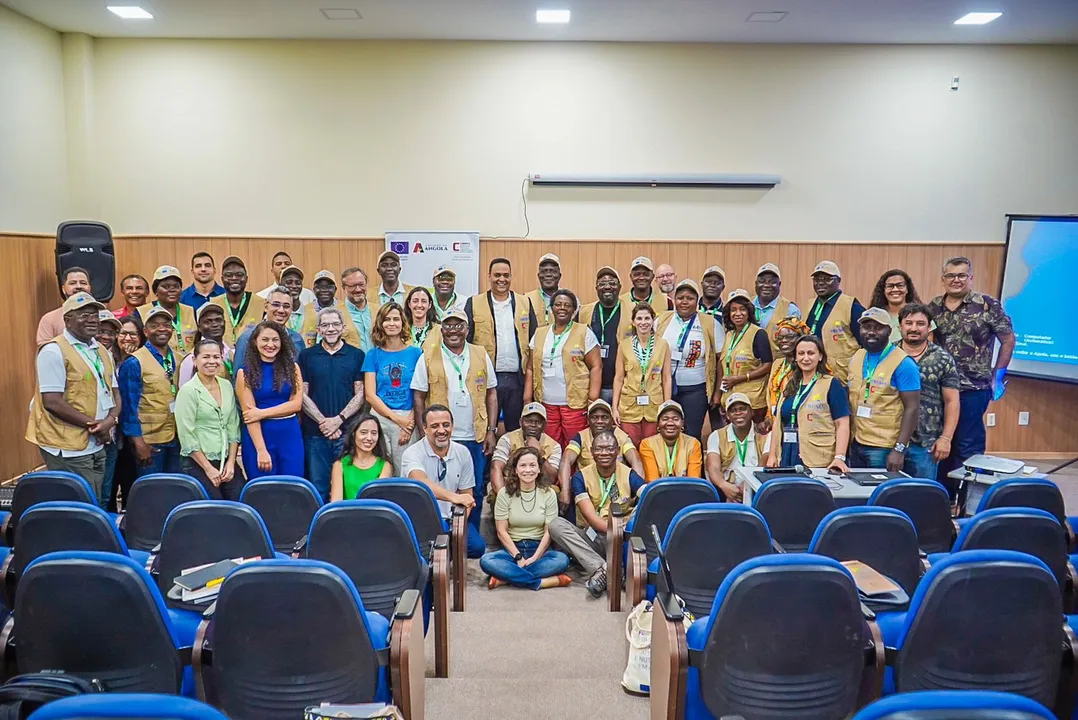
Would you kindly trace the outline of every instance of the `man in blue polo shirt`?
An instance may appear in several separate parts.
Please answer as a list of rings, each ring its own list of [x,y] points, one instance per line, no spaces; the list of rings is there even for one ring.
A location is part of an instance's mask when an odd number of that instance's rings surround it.
[[[350,426],[348,420],[360,410],[364,399],[363,374],[361,370],[365,354],[362,350],[343,342],[344,320],[341,310],[332,307],[319,310],[316,330],[322,341],[300,352],[298,362],[304,381],[303,412],[302,422],[306,459],[307,477],[317,489],[325,502],[329,500],[330,476],[333,463],[340,455]]]
[[[192,256],[191,265],[194,282],[182,291],[179,303],[188,305],[196,311],[212,298],[225,293],[225,288],[215,281],[215,263],[213,258],[208,252],[202,251]]]

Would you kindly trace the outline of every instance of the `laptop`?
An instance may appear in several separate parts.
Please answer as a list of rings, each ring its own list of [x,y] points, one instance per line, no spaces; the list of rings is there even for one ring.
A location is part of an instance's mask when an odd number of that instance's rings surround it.
[[[877,486],[888,480],[909,477],[902,472],[894,472],[881,469],[852,469],[842,476],[853,481],[860,486],[869,487]]]

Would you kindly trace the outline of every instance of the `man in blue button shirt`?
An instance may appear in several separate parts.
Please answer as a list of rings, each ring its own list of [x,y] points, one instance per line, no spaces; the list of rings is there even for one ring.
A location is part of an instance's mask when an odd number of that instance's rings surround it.
[[[278,286],[268,294],[265,306],[265,318],[277,323],[286,329],[289,338],[292,342],[297,357],[305,347],[302,335],[288,327],[288,320],[292,315],[293,297],[290,291],[282,286]],[[253,328],[242,334],[237,340],[234,358],[233,379],[235,379],[236,372],[243,367]]]
[[[215,265],[213,257],[207,252],[201,251],[192,256],[191,265],[194,282],[181,293],[180,302],[190,306],[196,311],[212,298],[225,293],[225,288],[216,282],[215,275]]]

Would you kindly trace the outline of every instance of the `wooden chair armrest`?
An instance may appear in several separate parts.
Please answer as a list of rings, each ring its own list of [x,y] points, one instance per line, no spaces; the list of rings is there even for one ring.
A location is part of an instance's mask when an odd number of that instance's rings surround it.
[[[606,539],[608,609],[612,612],[620,612],[622,605],[622,577],[623,571],[622,560],[624,537],[625,518],[611,514],[608,518],[608,523]]]
[[[0,681],[4,682],[18,674],[17,657],[17,648],[14,639],[14,631],[15,619],[13,613],[6,620],[0,633],[0,653],[2,653],[2,662],[0,662]]]
[[[433,621],[435,637],[435,677],[446,679],[449,675],[449,561],[448,536],[440,534],[435,542],[432,562],[433,584]]]
[[[858,698],[858,708],[864,707],[881,696],[886,666],[886,658],[885,647],[881,632],[877,623],[873,619],[866,622],[869,631],[871,646],[865,648],[865,663]]]
[[[1069,626],[1064,620],[1061,660],[1061,671],[1053,710],[1057,717],[1070,718],[1074,710],[1076,693],[1078,693],[1078,640]]]
[[[626,587],[626,602],[630,608],[633,608],[645,598],[648,575],[648,559],[645,547],[641,538],[635,536],[630,538],[629,566],[627,570]]]
[[[453,506],[451,516],[451,538],[450,547],[452,551],[451,571],[452,575],[453,596],[452,609],[455,613],[465,611],[466,578],[467,570],[467,515],[462,506]]]
[[[651,678],[650,693],[650,720],[684,720],[685,700],[689,654],[683,621],[684,615],[679,603],[670,593],[663,593],[656,598],[652,616]]]
[[[0,598],[2,598],[5,606],[13,611],[15,604],[15,594],[17,583],[17,579],[12,570],[12,564],[16,550],[12,547],[0,566]]]
[[[214,697],[212,677],[212,649],[210,645],[212,617],[204,617],[197,628],[191,655],[191,663],[196,689],[196,695],[199,700],[216,706],[218,698]]]
[[[1078,575],[1072,562],[1068,561],[1066,567],[1066,572],[1063,598],[1064,602],[1063,608],[1064,614],[1074,614],[1077,604],[1075,595],[1078,590]]]
[[[426,666],[421,618],[416,616],[420,598],[417,591],[409,590],[402,596],[394,615],[390,632],[390,674],[392,687],[393,701],[406,720],[423,720],[425,701],[424,687]],[[419,626],[414,625],[419,619]]]

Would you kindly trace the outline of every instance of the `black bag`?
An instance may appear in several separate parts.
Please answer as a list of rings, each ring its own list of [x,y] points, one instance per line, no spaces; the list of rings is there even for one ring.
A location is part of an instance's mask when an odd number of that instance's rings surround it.
[[[0,687],[0,720],[25,720],[35,711],[47,703],[64,698],[83,694],[105,692],[104,687],[98,679],[87,680],[59,671],[44,671],[14,676]]]

